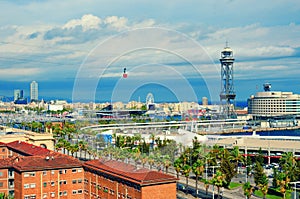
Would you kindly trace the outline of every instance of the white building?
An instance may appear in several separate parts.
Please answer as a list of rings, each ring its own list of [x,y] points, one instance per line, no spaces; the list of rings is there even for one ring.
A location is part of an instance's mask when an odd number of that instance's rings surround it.
[[[38,83],[36,81],[32,81],[30,85],[30,100],[33,101],[38,101]]]
[[[283,116],[286,115],[300,115],[300,95],[298,94],[293,94],[292,92],[272,91],[267,91],[265,92],[259,92],[255,94],[257,95],[252,95],[248,100],[248,113],[254,116],[265,117]]]

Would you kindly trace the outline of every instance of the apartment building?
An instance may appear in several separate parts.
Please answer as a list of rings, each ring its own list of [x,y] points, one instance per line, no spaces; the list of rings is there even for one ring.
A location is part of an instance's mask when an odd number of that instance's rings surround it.
[[[151,199],[155,198],[164,199],[176,199],[176,185],[177,179],[173,176],[159,172],[146,169],[138,169],[134,166],[119,161],[102,159],[100,160],[92,160],[84,163],[85,177],[85,199],[95,198],[100,199],[104,198],[109,199],[113,198],[132,199]]]
[[[5,144],[0,142],[1,159],[0,164],[0,193],[4,193],[21,199],[35,199],[60,198],[64,199],[73,198],[83,198],[84,178],[84,171],[82,166],[82,162],[73,157],[61,154],[44,148],[20,141],[17,141]]]
[[[23,157],[19,160],[13,165],[14,171],[15,189],[15,198],[34,199],[61,198],[61,199],[78,198],[83,198],[84,180],[84,174],[83,170],[82,163],[76,159],[68,156],[60,155],[54,156],[39,156]]]
[[[0,193],[4,193],[19,199],[50,199],[54,198],[65,199],[73,198],[82,199],[105,199],[115,198],[120,199],[148,199],[152,198],[169,199],[176,199],[176,184],[177,180],[174,176],[146,169],[137,169],[135,166],[118,161],[101,159],[99,160],[91,160],[84,163],[75,158],[21,141],[16,141],[9,143],[0,143]]]

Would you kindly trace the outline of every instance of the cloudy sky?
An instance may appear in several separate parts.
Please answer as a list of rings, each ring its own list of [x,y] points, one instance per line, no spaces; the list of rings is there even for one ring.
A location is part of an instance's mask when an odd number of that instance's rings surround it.
[[[234,52],[234,84],[238,100],[246,100],[249,96],[262,89],[262,83],[271,82],[273,90],[300,92],[300,1],[290,0],[259,1],[223,0],[192,0],[182,1],[176,0],[168,1],[154,0],[150,1],[140,0],[62,0],[0,0],[0,95],[11,96],[15,88],[28,90],[29,83],[34,80],[40,83],[40,95],[49,97],[75,99],[95,100],[104,96],[114,98],[114,100],[129,100],[140,89],[152,85],[158,85],[173,94],[179,101],[190,100],[207,96],[213,100],[217,99],[221,88],[219,57],[227,41]],[[125,66],[128,78],[121,78]],[[163,95],[159,92],[153,95]]]

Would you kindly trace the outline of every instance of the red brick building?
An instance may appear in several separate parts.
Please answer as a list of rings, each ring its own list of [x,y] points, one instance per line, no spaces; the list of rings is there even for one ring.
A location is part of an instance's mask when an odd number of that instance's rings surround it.
[[[163,173],[146,169],[138,169],[132,165],[117,161],[109,160],[92,160],[84,163],[75,158],[24,142],[18,141],[5,144],[0,142],[0,193],[13,195],[17,199],[49,199],[54,198],[67,199],[71,198],[82,199],[108,199],[112,198],[117,199],[176,199],[176,186],[177,178]]]
[[[58,155],[54,156],[42,156],[22,157],[18,162],[14,164],[15,198],[34,199],[59,198],[64,199],[79,198],[83,198],[84,186],[84,171],[81,162],[74,158],[62,155]]]
[[[0,150],[5,150],[6,152],[1,156],[0,167],[0,193],[4,193],[8,195],[14,195],[15,198],[26,199],[32,199],[60,198],[64,199],[71,198],[83,198],[84,186],[84,171],[82,166],[82,162],[70,156],[65,155],[37,146],[25,142],[15,141],[1,146]]]
[[[108,199],[113,198],[140,199],[176,199],[176,186],[177,178],[170,175],[146,169],[137,169],[135,166],[123,163],[123,162],[111,160],[93,160],[87,162],[84,164],[85,174],[85,199],[96,198],[100,199],[104,198]]]

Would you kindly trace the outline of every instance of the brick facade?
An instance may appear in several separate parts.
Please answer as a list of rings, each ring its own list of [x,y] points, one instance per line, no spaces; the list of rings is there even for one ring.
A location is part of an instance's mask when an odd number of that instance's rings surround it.
[[[177,179],[173,176],[158,172],[145,169],[139,169],[132,165],[129,165],[119,161],[107,160],[92,160],[94,161],[89,161],[84,164],[85,174],[85,199],[99,198],[99,199],[103,198],[110,199],[115,198],[138,199],[151,199],[155,198],[164,199],[176,199],[176,185]]]
[[[84,163],[75,158],[45,149],[44,148],[23,142],[17,142],[7,143],[6,146],[1,145],[0,149],[6,149],[0,157],[0,193],[14,195],[14,198],[21,199],[50,199],[54,198],[65,199],[69,199],[73,198],[80,199],[117,199],[151,199],[155,198],[164,199],[176,199],[176,186],[177,178],[170,175],[142,168],[139,169],[134,166],[119,161],[107,160],[92,160]]]
[[[28,199],[34,198],[38,199],[57,198],[65,199],[78,198],[83,198],[84,188],[84,176],[83,167],[77,168],[57,169],[38,171],[23,172],[15,171],[15,198],[24,198],[28,197]]]

